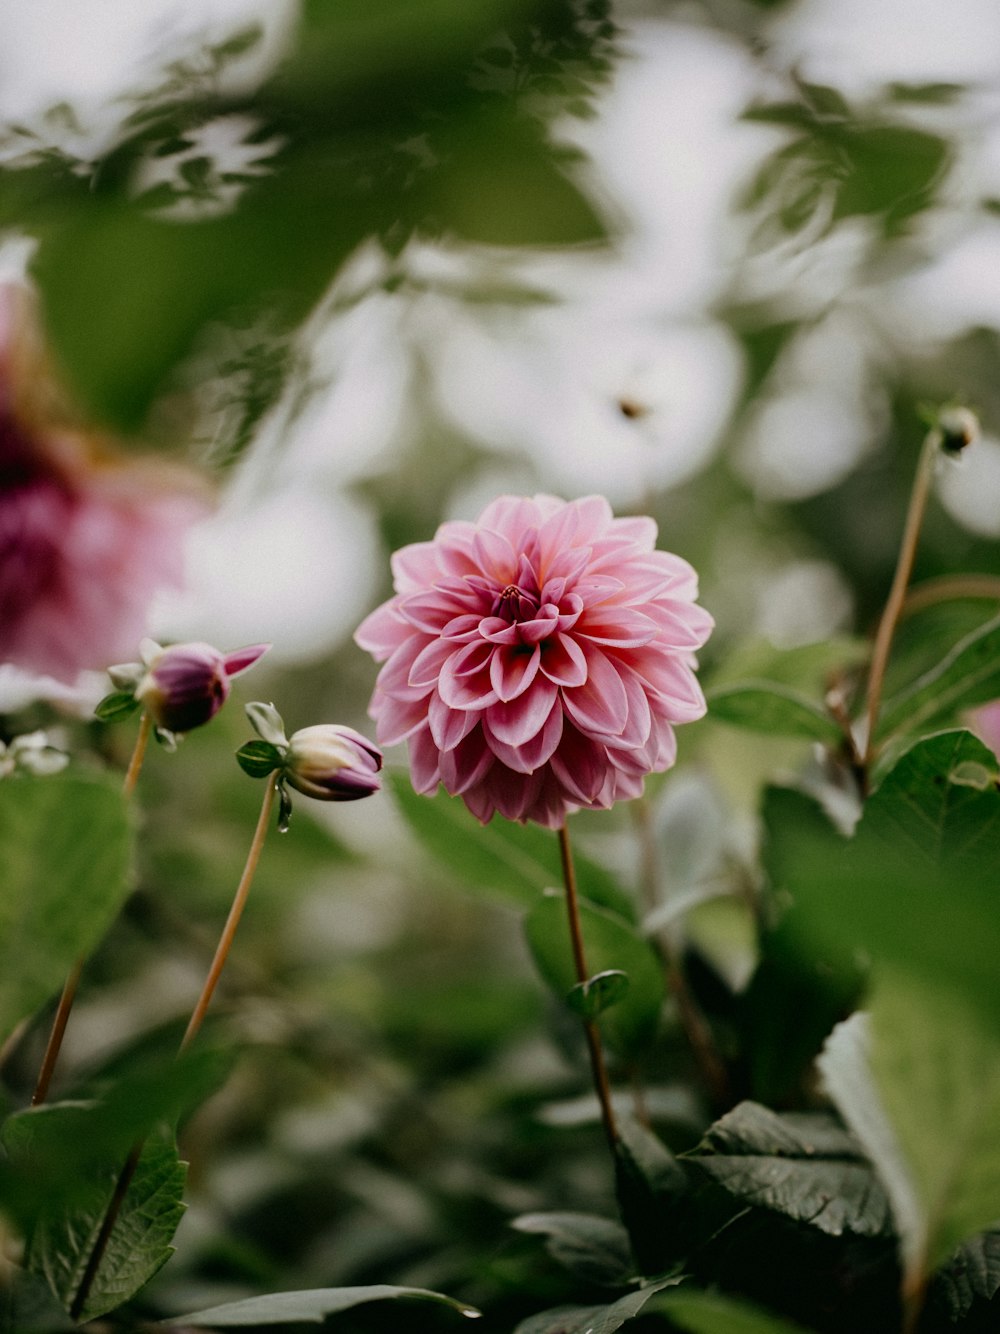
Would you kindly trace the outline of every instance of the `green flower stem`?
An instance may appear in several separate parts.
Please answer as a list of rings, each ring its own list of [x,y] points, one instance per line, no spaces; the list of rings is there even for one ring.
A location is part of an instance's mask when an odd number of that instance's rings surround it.
[[[565,890],[572,953],[578,982],[585,983],[590,977],[585,955],[579,909],[577,886],[568,831],[565,822],[558,830],[559,843]],[[610,1088],[598,1026],[593,1019],[584,1019],[583,1024],[588,1050],[594,1086],[600,1107],[605,1134],[612,1153],[616,1151],[619,1138],[611,1097]]]
[[[66,1028],[86,961],[86,955],[81,955],[74,963],[65,981],[54,1018],[31,1102],[31,1106],[37,1106],[45,1101],[61,1048]],[[126,799],[131,798],[137,783],[145,755],[152,725],[150,717],[144,712],[140,720],[139,728],[123,782],[123,794]]]
[[[192,1014],[179,1049],[184,1052],[200,1029],[231,947],[249,893],[269,826],[274,797],[278,781],[272,776],[266,780],[265,791],[260,813],[243,872],[201,994]]]
[[[272,776],[267,779],[260,813],[242,874],[218,945],[201,993],[193,1011],[179,1049],[182,1053],[191,1043],[201,1026],[227,958],[252,884],[268,829],[277,783],[276,777]],[[70,1310],[72,1319],[80,1318],[139,1162],[145,1141],[141,1140],[134,1144],[118,1178]]]
[[[874,740],[886,668],[896,627],[900,618],[915,557],[918,540],[929,495],[940,443],[939,432],[931,430],[925,439],[918,462],[893,581],[877,631],[869,671],[867,690],[867,723],[863,761],[866,772],[874,756],[875,747]]]

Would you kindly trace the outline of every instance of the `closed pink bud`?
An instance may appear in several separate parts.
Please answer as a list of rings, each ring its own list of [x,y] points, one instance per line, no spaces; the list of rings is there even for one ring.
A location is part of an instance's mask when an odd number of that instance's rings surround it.
[[[291,736],[284,764],[284,777],[288,784],[308,796],[327,801],[349,801],[367,796],[380,789],[379,772],[382,766],[382,754],[378,747],[352,728],[333,724],[324,724],[303,728]]]
[[[270,645],[254,645],[225,655],[207,643],[192,642],[166,647],[154,658],[136,689],[135,695],[158,728],[174,733],[185,733],[212,720],[229,695],[232,677],[246,670],[266,652]]]

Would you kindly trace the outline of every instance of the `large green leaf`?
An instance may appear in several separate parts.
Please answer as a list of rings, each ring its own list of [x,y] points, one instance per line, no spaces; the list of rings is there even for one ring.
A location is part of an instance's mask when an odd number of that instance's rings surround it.
[[[1000,1039],[982,1030],[974,1013],[953,995],[909,974],[884,971],[872,996],[869,1017],[856,1016],[834,1031],[819,1062],[827,1087],[877,1169],[891,1202],[907,1277],[917,1290],[928,1274],[945,1262],[960,1243],[994,1223],[1000,1215],[1000,1148],[995,1131],[1000,1119]]]
[[[1000,696],[1000,617],[995,617],[965,636],[932,668],[910,685],[885,702],[877,727],[877,736],[883,738],[900,731],[915,733],[953,721],[962,711]]]
[[[82,1318],[87,1321],[117,1308],[139,1292],[174,1252],[171,1242],[184,1211],[183,1194],[187,1166],[179,1160],[172,1134],[156,1134],[146,1142],[97,1272],[83,1306]],[[34,1272],[43,1274],[67,1310],[72,1306],[115,1187],[117,1171],[106,1173],[75,1209],[45,1215],[37,1222],[29,1243],[28,1264]]]
[[[474,1317],[480,1314],[475,1308],[438,1293],[420,1288],[379,1285],[317,1289],[281,1292],[229,1303],[171,1318],[162,1323],[167,1326],[222,1328],[279,1324],[311,1323],[322,1324],[327,1316],[370,1302],[395,1301],[427,1301],[451,1307],[463,1315]]]
[[[520,825],[495,817],[487,826],[480,826],[461,800],[440,792],[433,799],[416,794],[404,772],[391,775],[392,790],[407,821],[423,845],[468,888],[492,890],[520,906],[534,907],[542,890],[563,883],[558,841],[555,833],[533,825]],[[595,904],[601,905],[632,921],[635,916],[634,904],[606,870],[578,851],[573,852],[580,893]]]
[[[791,687],[769,681],[751,680],[717,687],[707,692],[706,698],[710,717],[750,730],[780,736],[796,736],[820,741],[832,747],[839,745],[843,738],[842,730],[821,705]]]
[[[777,1114],[758,1104],[744,1101],[711,1127],[688,1159],[741,1202],[773,1210],[838,1237],[846,1232],[867,1236],[880,1236],[892,1233],[888,1202],[856,1140],[831,1117],[818,1113]]]
[[[996,773],[996,757],[968,732],[941,733],[916,743],[900,760],[868,802],[853,840],[840,837],[814,802],[794,791],[772,790],[765,801],[765,861],[773,886],[795,900],[787,924],[807,955],[816,950],[847,956],[860,950],[878,969],[885,963],[958,995],[979,1014],[986,1028],[1000,1026],[1000,989],[996,984],[997,932],[997,885],[1000,880],[1000,794],[990,776]]]
[[[76,959],[92,950],[118,911],[129,889],[130,830],[126,808],[118,781],[63,775],[39,778],[26,775],[0,784],[0,935],[4,948],[4,965],[0,973],[0,1036],[5,1034],[58,990]]]
[[[653,947],[630,925],[606,910],[583,903],[580,912],[585,951],[591,974],[617,968],[626,973],[630,983],[622,998],[599,1018],[601,1031],[612,1045],[624,1053],[641,1059],[655,1036],[665,995],[662,964]],[[570,942],[565,895],[552,892],[540,900],[526,918],[525,926],[528,942],[539,971],[562,1001],[577,982]]]
[[[1000,1290],[1000,1228],[995,1227],[971,1237],[964,1243],[937,1274],[931,1293],[931,1306],[943,1310],[948,1320],[956,1324],[967,1317],[973,1310],[993,1302]]]

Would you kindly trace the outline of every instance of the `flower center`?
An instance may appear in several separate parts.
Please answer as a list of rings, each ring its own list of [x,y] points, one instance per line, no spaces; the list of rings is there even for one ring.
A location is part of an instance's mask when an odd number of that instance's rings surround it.
[[[533,619],[537,614],[539,607],[539,599],[534,595],[525,591],[516,584],[509,584],[495,597],[492,614],[513,623]]]

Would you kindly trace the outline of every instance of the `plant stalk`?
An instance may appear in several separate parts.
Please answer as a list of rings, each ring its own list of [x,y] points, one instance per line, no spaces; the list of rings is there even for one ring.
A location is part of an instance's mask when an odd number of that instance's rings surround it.
[[[564,822],[558,830],[560,852],[566,899],[572,953],[578,982],[585,983],[590,976],[586,961],[580,917],[576,879],[567,827]],[[615,1153],[619,1138],[598,1024],[592,1019],[584,1019],[583,1024],[594,1086],[600,1107],[603,1126],[610,1150]]]
[[[252,884],[268,829],[277,782],[271,777],[267,780],[260,813],[242,874],[208,974],[179,1048],[179,1053],[185,1051],[200,1029],[231,947]],[[139,1140],[134,1144],[118,1178],[70,1310],[71,1318],[78,1319],[89,1295],[140,1160],[145,1140]]]
[[[904,604],[907,587],[913,568],[919,535],[930,493],[934,469],[939,449],[939,433],[931,430],[925,438],[918,462],[893,581],[877,630],[869,671],[867,690],[867,723],[863,761],[865,770],[870,766],[875,750],[875,731],[880,706],[885,673],[894,635]]]
[[[31,1106],[37,1106],[45,1101],[61,1048],[66,1028],[86,961],[86,955],[80,955],[74,963],[65,981],[57,1007],[31,1102]],[[123,782],[123,795],[127,801],[134,792],[142,766],[151,730],[152,723],[148,714],[142,713],[139,728]]]

